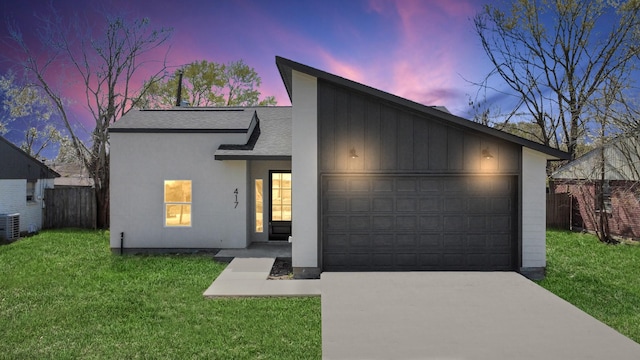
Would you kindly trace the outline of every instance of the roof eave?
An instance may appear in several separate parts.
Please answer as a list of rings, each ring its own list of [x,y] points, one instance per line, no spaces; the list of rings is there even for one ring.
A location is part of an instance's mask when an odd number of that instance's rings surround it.
[[[471,121],[440,110],[434,107],[421,104],[415,102],[344,78],[279,56],[276,56],[276,64],[278,68],[290,99],[293,104],[292,93],[292,69],[306,74],[335,84],[353,89],[411,109],[422,113],[444,119],[454,124],[471,129],[514,143],[527,147],[550,156],[547,160],[565,160],[570,159],[570,154],[560,150],[551,148],[541,144],[477,123]]]

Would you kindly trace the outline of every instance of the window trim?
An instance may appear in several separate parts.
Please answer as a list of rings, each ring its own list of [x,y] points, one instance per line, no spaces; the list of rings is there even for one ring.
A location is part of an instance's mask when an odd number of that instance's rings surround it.
[[[36,191],[37,184],[37,180],[31,180],[27,179],[26,184],[26,202],[29,204],[33,204],[37,202]],[[29,184],[33,184],[32,187],[31,192]]]
[[[187,228],[192,227],[193,221],[192,215],[193,211],[193,184],[192,180],[180,179],[181,180],[165,179],[163,182],[163,226],[166,228]],[[168,181],[177,182],[189,182],[190,197],[190,201],[177,202],[175,201],[166,201],[167,197],[166,190]],[[180,224],[172,225],[167,223],[167,205],[189,205],[190,215],[189,224],[184,225]]]

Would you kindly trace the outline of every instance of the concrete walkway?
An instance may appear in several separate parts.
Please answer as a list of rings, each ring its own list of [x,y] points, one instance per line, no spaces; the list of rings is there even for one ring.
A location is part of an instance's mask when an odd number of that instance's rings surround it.
[[[235,258],[230,263],[203,294],[206,298],[227,297],[257,297],[280,296],[320,296],[320,280],[267,280],[276,258]]]
[[[321,278],[322,286],[322,350],[324,359],[561,359],[640,359],[640,345],[627,338],[519,274],[507,272],[401,272],[391,273],[378,272],[374,273],[323,273]]]

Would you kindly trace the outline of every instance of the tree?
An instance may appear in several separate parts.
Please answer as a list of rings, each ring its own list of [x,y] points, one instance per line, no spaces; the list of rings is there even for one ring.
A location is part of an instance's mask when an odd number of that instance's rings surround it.
[[[30,84],[19,85],[14,73],[10,72],[0,77],[0,92],[2,96],[3,111],[0,120],[0,135],[9,132],[9,123],[21,122],[20,128],[24,128],[24,136],[22,141],[19,145],[22,150],[35,158],[41,158],[41,154],[44,149],[61,141],[63,135],[54,124],[50,123],[55,110],[49,100],[37,87]]]
[[[562,148],[575,157],[578,144],[587,134],[588,115],[595,105],[597,97],[604,96],[614,99],[620,99],[620,93],[631,86],[640,48],[635,41],[640,27],[640,1],[635,0],[608,2],[597,0],[558,0],[554,1],[532,0],[516,0],[505,11],[496,6],[488,5],[474,18],[474,25],[485,52],[494,67],[493,72],[486,77],[484,86],[492,75],[498,75],[520,99],[532,122],[540,128],[541,142],[546,145]],[[607,88],[607,83],[613,81],[624,86]],[[609,20],[613,15],[617,22],[608,29]],[[603,93],[614,90],[616,94]],[[609,106],[616,106],[615,102]]]
[[[37,43],[28,43],[16,24],[9,23],[9,32],[12,39],[22,52],[19,61],[25,72],[53,103],[69,134],[69,138],[78,158],[87,169],[94,182],[97,204],[97,223],[100,228],[109,227],[109,155],[108,126],[116,121],[138,103],[149,87],[161,78],[166,68],[165,63],[151,60],[147,54],[166,43],[172,31],[166,28],[150,29],[150,20],[146,18],[131,21],[121,16],[104,15],[102,26],[95,23],[82,23],[77,17],[73,21],[63,18],[51,5],[50,16],[41,18],[41,25],[37,32],[42,49],[35,47]],[[62,81],[69,76],[81,83],[86,107],[96,124],[86,145],[78,136],[73,125],[70,110],[62,92],[65,85]],[[150,79],[139,89],[134,89],[133,78],[142,70],[154,72]],[[68,70],[69,74],[64,73],[57,77],[61,70]]]
[[[259,100],[261,94],[257,89],[261,84],[261,79],[255,70],[247,65],[241,60],[224,64],[202,60],[193,62],[176,70],[173,75],[163,82],[154,82],[149,87],[140,106],[150,108],[168,108],[176,105],[177,92],[180,75],[182,73],[181,98],[185,100],[192,106],[239,106],[276,105],[275,97],[271,96]]]

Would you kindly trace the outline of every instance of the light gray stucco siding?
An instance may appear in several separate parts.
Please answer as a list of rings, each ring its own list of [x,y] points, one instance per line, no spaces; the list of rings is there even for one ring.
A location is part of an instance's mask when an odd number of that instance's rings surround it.
[[[222,143],[241,143],[246,134],[204,133],[111,133],[111,248],[120,248],[120,234],[124,232],[124,248],[242,248],[246,246],[247,196],[247,177],[246,160],[216,161],[213,154]],[[192,222],[190,227],[164,227],[164,180],[192,180]],[[236,207],[236,190],[238,190]]]

